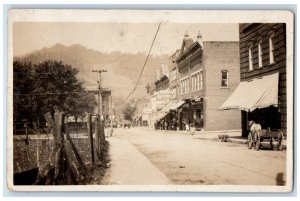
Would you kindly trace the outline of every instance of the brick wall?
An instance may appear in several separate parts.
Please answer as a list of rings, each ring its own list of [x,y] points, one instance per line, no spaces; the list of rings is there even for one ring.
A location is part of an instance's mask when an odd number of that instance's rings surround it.
[[[241,81],[245,81],[257,77],[271,74],[279,71],[279,109],[281,116],[281,128],[286,129],[286,28],[285,24],[281,23],[254,24],[240,24],[240,59]],[[269,58],[269,38],[270,34],[274,34],[274,55],[275,63],[270,65]],[[263,67],[259,69],[258,62],[258,43],[261,39],[262,43],[262,53]],[[249,71],[249,55],[248,51],[250,43],[252,44],[253,64],[253,71]]]
[[[226,130],[241,129],[241,114],[239,110],[232,110],[222,111],[218,110],[221,106],[234,91],[238,85],[240,81],[239,56],[239,42],[204,42],[203,54],[204,76],[204,91],[205,95],[204,102],[204,130]],[[228,87],[221,87],[221,74],[222,70],[228,71]]]

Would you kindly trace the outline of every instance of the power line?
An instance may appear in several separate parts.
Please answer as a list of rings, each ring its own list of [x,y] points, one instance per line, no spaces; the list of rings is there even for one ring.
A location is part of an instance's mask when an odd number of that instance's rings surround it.
[[[88,92],[89,91],[85,92],[73,92],[57,93],[48,93],[50,92],[44,93],[34,93],[36,94],[32,93],[33,94],[27,93],[21,93],[23,94],[19,93],[15,93],[12,95],[17,96],[34,96],[49,95],[61,95],[76,94],[82,94],[87,93],[91,93],[93,92]]]
[[[43,74],[48,75],[59,74],[57,73],[43,73],[29,72],[13,72],[13,74],[22,74],[20,75],[25,74],[25,75],[28,74],[38,74],[36,75]]]
[[[161,25],[161,22],[160,22],[157,29],[156,33],[153,40],[149,51],[146,58],[142,69],[140,73],[137,81],[133,89],[121,104],[120,104],[116,106],[120,106],[126,102],[129,97],[133,94],[137,87],[141,77],[144,70],[150,54],[155,41],[159,30]]]

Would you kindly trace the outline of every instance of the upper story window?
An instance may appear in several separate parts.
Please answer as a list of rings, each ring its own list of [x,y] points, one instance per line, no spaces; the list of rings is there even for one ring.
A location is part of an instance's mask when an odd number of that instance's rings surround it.
[[[228,87],[228,71],[227,70],[223,70],[222,72],[221,70],[221,87]]]
[[[203,70],[199,71],[195,73],[191,76],[192,86],[192,91],[202,90],[203,85],[203,81],[202,76],[203,78],[202,71]]]
[[[185,94],[189,92],[189,87],[188,78],[184,78],[186,79],[182,79],[180,82],[181,86],[181,94]]]
[[[262,41],[261,39],[258,43],[258,66],[261,67],[263,66],[262,59],[262,54],[263,56],[262,51]]]
[[[195,91],[195,75],[192,75],[191,78],[191,86],[192,86],[191,90],[194,91]]]
[[[271,34],[269,37],[269,58],[270,64],[271,64],[275,63],[274,56],[274,34]]]
[[[199,80],[198,84],[200,85],[198,85],[200,90],[204,89],[203,88],[203,73],[204,72],[200,71],[199,76]]]
[[[173,99],[177,97],[177,92],[176,87],[173,87],[171,90],[171,98]]]
[[[252,71],[253,69],[253,58],[252,49],[252,45],[250,45],[248,51],[249,57],[248,55],[249,63],[249,71]]]

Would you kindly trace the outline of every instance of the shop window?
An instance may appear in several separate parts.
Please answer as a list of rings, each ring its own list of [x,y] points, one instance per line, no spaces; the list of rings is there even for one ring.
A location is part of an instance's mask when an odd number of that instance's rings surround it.
[[[228,87],[228,71],[225,70],[221,72],[222,76],[221,85],[221,87]]]

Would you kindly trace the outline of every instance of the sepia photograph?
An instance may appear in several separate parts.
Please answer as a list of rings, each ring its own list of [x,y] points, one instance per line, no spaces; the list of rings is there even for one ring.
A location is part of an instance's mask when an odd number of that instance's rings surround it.
[[[288,11],[188,10],[144,10],[26,9],[10,9],[8,17],[8,82],[7,109],[8,113],[7,138],[7,186],[12,191],[145,191],[208,192],[291,192],[293,184],[293,137],[294,41],[293,13]]]

